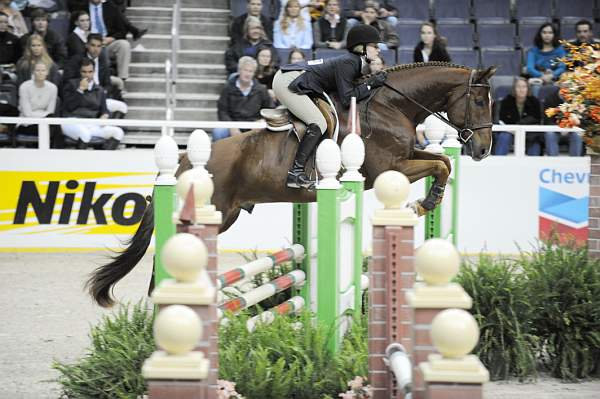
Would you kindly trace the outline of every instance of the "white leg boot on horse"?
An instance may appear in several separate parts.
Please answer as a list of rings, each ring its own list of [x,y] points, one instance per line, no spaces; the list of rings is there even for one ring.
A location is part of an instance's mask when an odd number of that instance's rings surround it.
[[[305,173],[305,166],[309,158],[314,151],[321,138],[323,133],[317,124],[309,124],[303,137],[299,144],[292,166],[288,172],[286,186],[292,188],[303,188],[310,189],[314,188],[315,181],[311,180]]]

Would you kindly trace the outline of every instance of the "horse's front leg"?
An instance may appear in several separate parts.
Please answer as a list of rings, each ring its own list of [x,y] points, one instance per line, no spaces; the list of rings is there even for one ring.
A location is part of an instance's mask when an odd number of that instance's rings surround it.
[[[434,181],[430,189],[425,198],[410,205],[420,217],[421,216],[433,209],[440,203],[443,197],[445,188],[450,172],[449,168],[443,157],[438,155],[439,159],[417,159],[403,160],[397,169],[407,176],[411,183],[425,177],[434,176]],[[437,154],[428,154],[427,157]]]

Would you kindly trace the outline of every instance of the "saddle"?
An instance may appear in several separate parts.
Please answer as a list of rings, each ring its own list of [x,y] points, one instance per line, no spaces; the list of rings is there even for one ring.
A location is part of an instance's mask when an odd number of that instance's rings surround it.
[[[286,107],[281,106],[273,109],[269,108],[261,109],[260,114],[265,120],[267,124],[267,129],[274,132],[286,132],[293,130],[300,141],[306,131],[306,124],[301,120],[295,117]],[[325,119],[327,124],[327,130],[325,134],[327,138],[333,138],[335,133],[337,121],[336,113],[332,106],[326,101],[320,98],[317,98],[313,100]]]

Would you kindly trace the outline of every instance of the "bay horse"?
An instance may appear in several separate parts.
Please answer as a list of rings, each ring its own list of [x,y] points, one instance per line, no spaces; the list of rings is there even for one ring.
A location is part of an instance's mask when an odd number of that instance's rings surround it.
[[[495,73],[495,67],[479,70],[446,63],[431,62],[399,65],[386,69],[388,75],[385,85],[377,90],[367,99],[358,103],[363,140],[365,145],[365,159],[361,172],[365,178],[365,189],[372,188],[375,177],[387,170],[399,170],[412,182],[428,176],[434,176],[434,182],[425,199],[416,204],[420,215],[432,209],[441,201],[451,166],[446,156],[415,149],[416,126],[430,114],[445,111],[448,116],[447,123],[459,130],[459,138],[467,148],[467,153],[475,160],[480,160],[489,155],[492,141],[492,116],[489,78]],[[206,167],[213,175],[215,190],[211,201],[224,216],[220,232],[226,231],[236,220],[242,208],[261,203],[282,202],[304,203],[316,201],[316,193],[301,189],[287,188],[285,184],[288,168],[292,163],[298,142],[293,134],[277,133],[266,130],[256,130],[213,143],[211,157]],[[90,294],[99,305],[106,307],[115,304],[111,294],[112,286],[131,271],[145,253],[149,245],[154,227],[152,202],[150,202],[136,232],[128,242],[128,247],[113,257],[111,262],[96,269],[86,284]],[[183,154],[177,175],[192,167],[189,161]],[[339,112],[341,126],[345,126],[347,116]],[[349,132],[340,132],[338,139],[339,144]]]

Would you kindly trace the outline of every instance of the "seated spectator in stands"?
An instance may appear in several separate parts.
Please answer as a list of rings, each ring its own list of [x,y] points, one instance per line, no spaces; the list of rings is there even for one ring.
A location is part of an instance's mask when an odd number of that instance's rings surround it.
[[[269,40],[273,41],[273,24],[271,19],[261,13],[263,5],[262,4],[262,0],[247,0],[247,13],[241,15],[233,19],[230,28],[231,45],[233,45],[244,38],[244,26],[247,16],[253,16],[259,18],[266,35]]]
[[[101,119],[109,118],[109,114],[106,103],[106,97],[104,89],[98,85],[94,83],[94,62],[86,58],[81,61],[80,77],[68,80],[65,85],[63,100],[63,113],[65,117]],[[115,150],[124,136],[124,132],[120,127],[114,126],[84,125],[62,125],[63,134],[77,141],[77,149],[86,149],[92,137],[100,137],[106,139],[103,149],[110,150]]]
[[[571,44],[579,46],[583,44],[589,44],[591,45],[596,44],[600,44],[600,40],[594,38],[594,34],[592,28],[592,24],[589,20],[582,19],[576,23],[575,27],[576,35],[576,40],[570,42]]]
[[[91,22],[91,32],[101,34],[111,59],[115,59],[117,64],[117,76],[125,81],[129,76],[129,68],[131,60],[131,46],[129,42],[126,38],[127,33],[131,32],[134,40],[137,40],[147,33],[147,29],[139,29],[132,24],[118,8],[115,4],[110,1],[96,0],[90,0],[83,8],[81,4],[75,6],[79,10],[88,11]]]
[[[379,56],[377,56],[369,65],[371,75],[381,71],[386,68],[385,67],[385,61]]]
[[[549,23],[544,23],[538,30],[534,39],[534,45],[527,53],[527,72],[530,78],[529,82],[532,86],[532,95],[537,96],[540,90],[540,85],[550,84],[554,81],[558,80],[560,76],[566,69],[565,64],[557,60],[567,54],[559,41],[560,39],[557,30],[553,24]]]
[[[248,56],[255,57],[258,47],[272,46],[271,41],[267,38],[262,25],[259,19],[252,16],[246,18],[244,29],[244,38],[233,45],[225,53],[225,63],[228,73],[236,73],[238,66],[238,60],[243,56]]]
[[[287,64],[293,64],[303,62],[307,61],[306,60],[306,56],[303,51],[299,49],[294,47],[295,48],[292,48],[288,56]]]
[[[54,117],[57,103],[58,93],[58,89],[56,85],[46,80],[48,76],[49,71],[45,63],[38,61],[34,66],[33,78],[23,83],[19,88],[19,108],[21,117],[43,118],[44,117]],[[38,124],[29,125],[25,124],[21,124],[16,129],[17,133],[34,135],[38,135]],[[52,139],[53,147],[57,148],[56,141],[61,138],[56,134],[60,132],[57,125],[51,125]]]
[[[374,2],[375,4],[377,17],[383,20],[389,24],[392,29],[396,27],[398,20],[397,18],[398,14],[397,8],[393,5],[394,1],[392,0],[382,0],[375,2],[372,0],[351,0],[346,2],[346,6],[344,13],[348,18],[348,29],[359,24],[362,20],[362,15],[364,11],[364,8],[367,2]]]
[[[26,9],[28,2],[28,0],[12,0],[11,5],[11,7],[21,12],[25,9]]]
[[[312,27],[309,20],[302,16],[300,12],[300,4],[298,0],[288,0],[280,17],[274,24],[273,43],[275,48],[288,48],[295,47],[303,49],[311,49],[313,45]]]
[[[84,54],[86,51],[86,45],[91,26],[89,14],[85,11],[75,11],[72,15],[72,19],[75,27],[68,36],[66,41],[68,58],[78,55]]]
[[[60,87],[61,77],[57,66],[47,52],[44,40],[42,37],[36,34],[28,35],[27,43],[24,49],[24,53],[20,60],[17,63],[16,73],[17,75],[17,85],[19,86],[26,81],[32,79],[35,64],[40,61],[46,64],[49,72],[47,80],[53,83],[58,87]]]
[[[397,33],[385,21],[377,19],[377,2],[369,1],[365,2],[365,6],[361,15],[362,23],[366,25],[370,25],[377,29],[380,35],[381,41],[378,46],[381,50],[385,50],[397,48],[399,43],[399,39]]]
[[[438,35],[435,25],[430,22],[424,22],[420,28],[420,34],[421,40],[414,49],[413,58],[413,62],[428,62],[432,61],[451,62],[451,59],[446,49],[445,40]]]
[[[8,16],[4,13],[0,11],[0,67],[2,67],[2,76],[0,76],[0,80],[9,79],[16,81],[16,75],[14,74],[17,62],[22,55],[22,47],[18,37],[8,31]]]
[[[340,0],[328,0],[325,7],[325,12],[318,20],[313,23],[313,40],[315,48],[320,48],[343,49],[346,47],[346,39],[348,28],[347,19],[340,14]]]
[[[113,93],[115,90],[111,84],[110,67],[107,57],[102,57],[102,36],[95,33],[90,33],[87,38],[86,51],[82,54],[77,54],[70,58],[65,67],[63,77],[65,81],[80,77],[80,71],[83,58],[91,60],[94,64],[94,73],[93,78],[95,84],[100,86],[109,93]],[[122,101],[110,97],[120,98],[120,93],[116,92],[114,96],[107,94],[107,107],[113,118],[120,119],[124,117],[128,110],[127,105]]]
[[[541,104],[537,98],[528,94],[528,84],[525,78],[518,77],[514,80],[512,93],[508,95],[501,101],[500,108],[500,124],[511,124],[534,125],[542,124],[542,109]],[[507,155],[514,140],[513,134],[509,132],[494,132],[494,142],[495,146],[493,155]],[[541,155],[541,146],[543,142],[542,134],[536,133],[528,133],[526,136],[526,149],[527,155]]]
[[[317,20],[321,16],[324,6],[324,0],[298,0],[300,7],[300,13],[304,18],[306,20],[310,21],[311,23]],[[288,0],[280,0],[280,6],[282,10],[286,7]]]
[[[22,45],[25,45],[30,35],[35,34],[41,36],[44,40],[48,53],[52,59],[58,66],[61,70],[66,59],[67,54],[65,45],[60,35],[51,29],[48,28],[49,20],[48,14],[43,9],[36,9],[31,12],[32,26],[31,33],[21,36],[21,41]]]
[[[31,15],[35,9],[40,9],[48,13],[53,13],[59,11],[65,11],[61,1],[57,0],[28,0],[27,4],[27,8],[25,10],[25,15]]]
[[[2,12],[8,16],[8,22],[9,32],[10,32],[18,37],[22,36],[28,32],[28,29],[25,21],[20,11],[12,7],[11,6],[11,0],[0,0],[0,12]]]
[[[248,56],[244,56],[239,59],[238,70],[238,75],[230,78],[226,83],[222,91],[218,101],[218,117],[219,121],[257,121],[261,119],[260,114],[260,109],[274,106],[265,86],[261,84],[254,78],[257,67],[257,61],[253,58]],[[215,128],[212,133],[213,141],[217,141],[224,138],[241,134],[242,130],[235,128]]]
[[[559,156],[559,142],[562,137],[566,137],[568,141],[569,155],[572,156],[583,156],[583,143],[581,135],[576,132],[560,133],[562,132],[546,132],[544,135],[546,155],[551,156]],[[560,95],[560,92],[557,86],[557,89],[551,92],[544,100],[544,109],[557,107],[565,101]],[[544,116],[544,124],[549,125],[557,125],[558,123],[554,117],[550,117]]]
[[[257,68],[255,77],[257,81],[265,86],[268,90],[269,94],[274,102],[276,99],[272,86],[273,79],[275,74],[279,68],[275,60],[276,58],[273,47],[266,46],[258,49],[256,58],[257,62]]]

